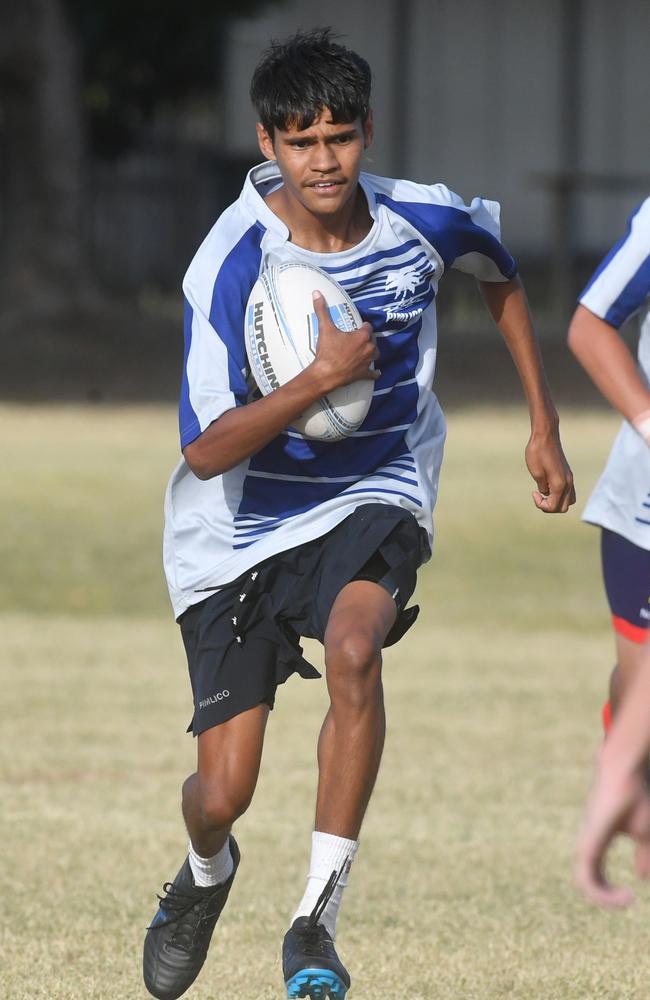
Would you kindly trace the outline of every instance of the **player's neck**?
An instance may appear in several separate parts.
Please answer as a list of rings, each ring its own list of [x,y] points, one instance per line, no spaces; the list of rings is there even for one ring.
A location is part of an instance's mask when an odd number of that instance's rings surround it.
[[[288,196],[284,186],[277,189],[266,198],[267,205],[282,220],[289,230],[291,242],[300,247],[316,253],[337,253],[354,247],[366,237],[372,227],[373,223],[362,188],[358,184],[355,196],[337,212],[331,215],[317,215],[307,209],[297,200]]]

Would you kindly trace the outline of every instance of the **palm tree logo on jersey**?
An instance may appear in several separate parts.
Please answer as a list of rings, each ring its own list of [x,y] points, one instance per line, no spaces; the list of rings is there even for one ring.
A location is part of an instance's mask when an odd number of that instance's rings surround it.
[[[386,292],[395,292],[398,301],[405,298],[410,294],[414,293],[422,280],[422,275],[415,269],[403,269],[403,270],[392,272],[386,276],[385,288]]]
[[[426,261],[386,273],[384,281],[384,294],[390,297],[386,305],[374,307],[378,311],[383,311],[387,322],[392,329],[398,329],[417,320],[433,297],[434,293],[429,280],[434,269]]]

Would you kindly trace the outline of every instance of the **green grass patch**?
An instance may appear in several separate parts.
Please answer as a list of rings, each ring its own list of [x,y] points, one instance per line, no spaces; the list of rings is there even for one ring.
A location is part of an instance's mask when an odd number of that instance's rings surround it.
[[[179,455],[175,412],[172,408],[48,407],[4,407],[0,407],[1,441],[5,474],[0,499],[0,517],[5,529],[0,535],[0,608],[48,613],[166,615],[169,609],[161,569],[162,508],[166,481]]]

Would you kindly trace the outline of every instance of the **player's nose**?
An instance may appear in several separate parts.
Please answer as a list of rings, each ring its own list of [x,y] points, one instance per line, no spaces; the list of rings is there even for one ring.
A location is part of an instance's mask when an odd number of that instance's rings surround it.
[[[330,172],[338,167],[338,161],[334,150],[330,145],[323,144],[314,147],[314,154],[312,159],[311,166],[314,171],[325,172]]]

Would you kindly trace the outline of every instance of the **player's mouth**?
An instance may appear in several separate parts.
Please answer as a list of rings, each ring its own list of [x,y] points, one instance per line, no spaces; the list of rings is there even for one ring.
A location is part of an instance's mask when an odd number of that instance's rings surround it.
[[[338,193],[339,189],[347,183],[342,180],[336,180],[328,179],[326,180],[311,182],[307,185],[310,189],[315,191],[319,194],[326,195],[330,195]]]

